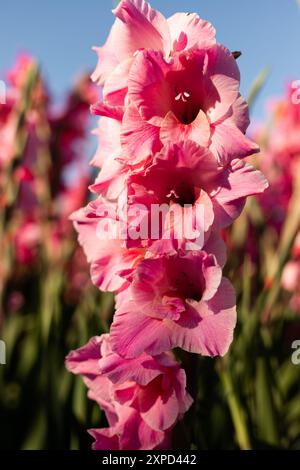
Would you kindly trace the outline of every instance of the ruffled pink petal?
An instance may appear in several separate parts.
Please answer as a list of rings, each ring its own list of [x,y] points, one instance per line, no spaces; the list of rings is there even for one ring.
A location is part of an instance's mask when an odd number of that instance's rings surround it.
[[[140,392],[139,399],[139,407],[142,417],[151,428],[158,431],[163,431],[172,427],[175,423],[179,414],[179,404],[178,399],[174,390],[165,390],[163,394],[157,395],[156,389],[150,385],[144,392]],[[168,380],[167,375],[164,380]],[[169,387],[173,389],[173,384]]]
[[[110,156],[120,150],[120,136],[121,124],[119,120],[111,119],[106,117],[102,117],[99,121],[98,127],[92,133],[97,136],[99,140],[98,148],[91,162],[91,165],[100,168],[104,165],[105,161],[112,157]]]
[[[102,47],[93,47],[93,49],[96,53],[98,57],[97,65],[94,71],[91,76],[92,81],[98,85],[103,86],[105,82],[109,75],[119,63],[119,59],[116,57],[113,45],[115,25],[114,25],[107,40],[106,44]]]
[[[223,356],[227,351],[232,341],[234,328],[236,323],[236,316],[235,293],[231,284],[227,279],[223,278],[219,288],[215,296],[206,303],[201,302],[192,306],[197,309],[200,320],[194,328],[190,329],[187,327],[189,324],[188,319],[183,318],[182,320],[175,324],[172,333],[172,343],[188,351],[208,356]]]
[[[100,218],[100,213],[110,212],[110,206],[105,203],[97,201],[78,211],[72,215],[74,226],[78,233],[78,240],[83,248],[89,263],[91,263],[91,275],[93,283],[99,287],[99,289],[106,291],[114,291],[120,289],[126,282],[117,274],[118,270],[130,268],[141,258],[142,254],[140,250],[128,250],[122,247],[120,239],[103,239],[98,236],[98,224],[105,225],[116,221],[107,217]]]
[[[122,106],[113,106],[107,103],[101,102],[97,102],[97,103],[91,106],[91,113],[97,116],[102,116],[114,119],[121,122],[124,114],[124,107]]]
[[[225,264],[227,259],[227,251],[225,242],[223,240],[218,233],[213,231],[214,232],[211,232],[209,237],[203,248],[207,253],[213,253],[216,258],[217,262],[220,267],[224,267]]]
[[[124,59],[130,57],[139,49],[144,48],[164,51],[168,55],[170,48],[170,38],[168,25],[167,21],[161,13],[155,10],[144,0],[121,0],[117,7],[112,11],[120,21],[116,22],[114,45],[116,49],[118,57]]]
[[[225,354],[232,340],[234,327],[236,322],[235,292],[229,281],[223,278],[218,290],[213,298],[207,302],[190,301],[190,307],[177,323],[168,319],[162,320],[144,316],[142,312],[134,312],[134,303],[131,310],[129,302],[125,307],[124,311],[120,310],[115,317],[111,331],[112,347],[120,354],[126,357],[136,357],[144,351],[154,355],[173,348],[179,347],[187,351],[212,356]]]
[[[180,412],[182,416],[191,406],[193,402],[193,400],[191,396],[186,391],[186,381],[187,383],[185,371],[183,369],[179,369],[181,370],[178,370],[176,376],[176,380],[174,383],[174,389],[175,389],[178,400],[179,406],[179,412]]]
[[[231,112],[229,116],[231,122],[232,122],[239,128],[241,132],[245,134],[248,127],[250,123],[249,112],[249,108],[247,103],[244,98],[241,96],[232,104],[231,108]]]
[[[237,128],[235,124],[228,119],[214,127],[210,149],[221,165],[225,165],[235,158],[244,158],[258,152],[259,148],[257,144],[248,138]]]
[[[88,393],[88,397],[98,403],[105,412],[110,425],[114,425],[118,420],[112,400],[112,386],[110,381],[105,377],[100,375],[100,370],[98,362],[101,356],[100,351],[101,344],[106,341],[107,335],[103,335],[100,337],[91,338],[87,344],[76,350],[70,352],[66,359],[66,368],[73,373],[82,375],[85,383],[89,390]]]
[[[210,137],[210,126],[205,114],[201,109],[196,118],[192,123],[187,125],[180,122],[176,117],[172,111],[169,111],[161,124],[160,131],[160,138],[163,143],[166,144],[169,142],[175,143],[184,141],[188,139],[197,143],[201,146],[207,147]]]
[[[229,50],[220,44],[217,44],[208,51],[208,62],[206,66],[207,88],[206,107],[211,123],[215,123],[225,116],[229,108],[239,96],[240,75],[238,66],[234,58]]]
[[[128,86],[129,97],[136,106],[143,119],[154,125],[160,126],[165,116],[172,107],[172,99],[174,98],[170,93],[170,87],[164,77],[169,69],[169,65],[165,61],[162,54],[157,51],[145,50],[138,53],[130,70]]]
[[[134,311],[134,305],[132,305],[132,311],[130,311],[130,303],[127,311],[119,312],[115,315],[113,323],[111,327],[111,343],[114,350],[123,357],[130,358],[138,357],[141,353],[146,352],[151,355],[161,354],[161,352],[170,350],[173,346],[170,337],[169,330],[164,321],[146,316],[140,313]]]
[[[184,49],[198,48],[200,49],[214,45],[216,41],[215,36],[216,32],[214,27],[208,22],[202,19],[196,13],[176,13],[167,19],[171,37],[171,42],[173,50],[177,52],[181,51]]]
[[[149,4],[143,0],[122,0],[118,5],[113,12],[116,16],[116,20],[112,27],[106,43],[103,47],[93,47],[98,56],[98,63],[96,68],[91,77],[98,85],[103,86],[110,77],[110,75],[120,63],[132,58],[135,51],[144,48],[160,50],[165,51],[166,55],[169,55],[170,49],[170,35],[167,20],[158,12],[151,8]]]
[[[240,214],[245,202],[246,197],[263,193],[268,186],[268,183],[263,174],[246,162],[239,160],[234,160],[229,168],[224,171],[220,181],[221,186],[219,190],[213,198],[213,202],[215,215],[215,225],[219,227],[225,227],[234,221]]]
[[[121,139],[122,147],[128,163],[134,165],[145,161],[148,157],[153,155],[161,149],[162,145],[159,138],[159,128],[150,124],[146,121],[142,119],[136,107],[132,104],[126,108],[122,124]]]
[[[99,368],[98,363],[100,356],[100,347],[103,337],[100,336],[91,338],[89,342],[84,346],[80,348],[69,353],[66,359],[66,366],[71,372],[75,374],[88,375],[95,375],[99,374]]]
[[[141,385],[146,385],[154,379],[160,374],[160,370],[158,369],[156,361],[151,357],[145,354],[136,359],[130,359],[130,360],[122,358],[117,353],[113,353],[98,362],[101,373],[105,375],[114,383],[122,383],[129,380],[134,381]]]
[[[106,197],[111,200],[116,200],[124,188],[128,172],[128,167],[123,164],[119,159],[120,155],[118,152],[115,156],[112,153],[111,158],[104,163],[100,172],[93,185],[91,185],[89,189],[94,192],[101,195]]]
[[[127,93],[128,79],[129,71],[132,64],[132,58],[123,61],[117,66],[114,69],[107,78],[104,85],[103,90],[103,97],[105,101],[111,105],[116,106],[123,106],[125,102],[125,98]]]
[[[119,443],[119,437],[115,428],[104,428],[100,429],[89,429],[88,431],[91,436],[95,439],[95,441],[92,446],[92,450],[120,450]]]
[[[205,289],[202,296],[202,301],[207,301],[211,299],[216,293],[220,285],[222,277],[222,271],[221,267],[216,264],[216,258],[212,255],[208,255],[203,261],[202,272],[203,270],[203,276],[205,280]]]

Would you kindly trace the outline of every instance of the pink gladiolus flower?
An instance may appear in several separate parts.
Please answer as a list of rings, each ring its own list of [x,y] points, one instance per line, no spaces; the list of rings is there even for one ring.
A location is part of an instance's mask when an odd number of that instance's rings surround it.
[[[83,375],[84,380],[89,390],[89,397],[97,402],[105,410],[110,427],[105,429],[92,430],[91,434],[96,438],[95,449],[151,449],[160,447],[168,441],[170,430],[191,405],[192,401],[186,390],[186,381],[185,374],[171,354],[165,353],[156,357],[152,357],[144,353],[137,359],[127,360],[122,358],[111,350],[110,339],[108,335],[103,335],[91,339],[87,345],[69,354],[66,361],[67,367],[74,373]]]
[[[129,149],[133,155],[138,155],[148,152],[153,148],[171,141],[176,142],[187,139],[193,140],[202,146],[209,147],[219,162],[225,164],[234,158],[243,158],[258,151],[258,146],[245,137],[244,133],[249,123],[246,104],[239,94],[239,71],[235,60],[230,52],[221,45],[215,45],[207,50],[180,54],[168,62],[163,57],[161,53],[153,51],[142,51],[138,53],[130,70],[128,89],[130,103],[125,113],[123,121],[122,143],[125,151]],[[143,140],[142,145],[135,137],[135,132],[139,132]]]
[[[230,282],[221,274],[227,256],[219,233],[238,217],[248,196],[262,193],[268,184],[263,175],[241,159],[258,151],[258,146],[245,136],[249,123],[248,108],[239,91],[240,77],[238,66],[231,52],[216,42],[214,27],[194,14],[178,13],[167,20],[143,0],[122,0],[114,11],[116,19],[105,46],[95,49],[100,60],[91,78],[102,88],[102,100],[91,107],[92,113],[102,117],[95,133],[101,142],[91,164],[101,170],[91,188],[98,198],[72,216],[82,246],[90,264],[92,281],[102,290],[117,291],[116,310],[110,335],[92,339],[88,345],[71,354],[66,361],[69,369],[84,376],[91,397],[105,410],[110,428],[91,430],[95,449],[151,449],[168,447],[171,429],[190,405],[190,399],[185,390],[185,375],[171,356],[170,349],[179,347],[187,351],[210,356],[225,355],[232,340],[236,319],[235,294]]]
[[[144,208],[141,223],[153,231],[153,207],[164,205],[168,208],[162,229],[156,238],[164,239],[163,247],[161,241],[157,242],[149,236],[149,240],[128,240],[129,246],[151,246],[156,252],[171,251],[180,248],[186,248],[186,242],[189,238],[182,225],[190,220],[191,237],[195,231],[204,232],[205,236],[199,238],[199,243],[195,242],[195,249],[203,247],[203,242],[207,239],[212,228],[222,229],[232,223],[242,210],[247,196],[262,193],[268,185],[263,175],[248,164],[239,160],[235,160],[225,169],[219,168],[210,151],[190,141],[186,141],[179,144],[166,145],[162,151],[155,155],[153,162],[142,171],[133,172],[127,179],[127,210],[140,205]],[[140,219],[142,214],[138,213],[132,217],[128,216],[128,231],[136,226],[136,216]],[[166,242],[169,237],[170,243]]]
[[[122,1],[115,11],[117,18],[106,45],[102,48],[95,48],[99,56],[99,63],[92,77],[97,83],[103,85],[103,102],[93,106],[93,113],[122,121],[121,139],[123,151],[132,164],[142,161],[161,148],[163,144],[170,141],[175,142],[189,138],[204,146],[209,146],[216,158],[222,165],[234,158],[243,158],[258,151],[258,146],[244,135],[249,124],[247,103],[239,95],[240,74],[235,60],[230,52],[223,46],[216,44],[214,28],[196,15],[176,14],[167,22],[162,15],[154,10],[143,0]]]
[[[206,47],[215,44],[215,30],[211,24],[201,19],[195,14],[178,13],[166,20],[161,13],[151,8],[149,4],[143,0],[122,0],[114,11],[116,19],[106,43],[103,47],[94,48],[98,55],[99,61],[97,67],[92,76],[93,80],[99,85],[104,86],[104,95],[108,101],[115,103],[122,103],[126,94],[128,73],[135,54],[139,49],[150,49],[162,51],[166,58],[179,51]]]
[[[150,354],[157,354],[175,347],[180,347],[188,351],[210,356],[221,355],[225,354],[231,342],[236,319],[235,297],[233,288],[227,279],[222,278],[222,271],[213,255],[201,251],[143,260],[134,270],[125,271],[123,275],[130,283],[129,291],[119,295],[117,299],[117,312],[111,330],[111,340],[113,348],[121,355],[125,357],[136,357],[144,351]]]

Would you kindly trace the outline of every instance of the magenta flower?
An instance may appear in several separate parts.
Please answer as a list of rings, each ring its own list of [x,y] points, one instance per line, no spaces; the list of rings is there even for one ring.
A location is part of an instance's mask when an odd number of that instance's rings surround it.
[[[121,355],[125,357],[138,357],[143,351],[155,355],[172,348],[179,347],[188,351],[210,356],[221,355],[225,354],[232,340],[233,331],[236,321],[235,297],[233,288],[227,279],[222,278],[222,269],[217,263],[215,256],[201,251],[144,260],[135,269],[122,273],[130,283],[130,289],[117,297],[117,310],[111,330],[111,340],[113,348]]]
[[[99,48],[94,48],[98,55],[99,61],[96,69],[91,78],[104,88],[104,95],[108,101],[120,104],[125,97],[127,90],[127,77],[135,52],[140,49],[150,49],[162,51],[166,57],[183,50],[207,47],[215,43],[215,30],[211,24],[201,19],[195,14],[178,13],[166,20],[161,13],[151,8],[149,4],[143,0],[122,0],[114,11],[116,19],[105,45]]]
[[[105,411],[110,427],[105,429],[90,430],[96,441],[93,448],[100,449],[151,449],[164,446],[168,439],[170,430],[191,405],[192,401],[185,389],[186,385],[185,373],[170,353],[165,353],[155,358],[143,353],[138,359],[123,359],[111,350],[109,335],[103,335],[91,339],[87,345],[70,353],[66,360],[66,364],[69,370],[76,374],[82,374],[89,391],[89,397],[97,402]]]
[[[146,239],[128,240],[128,246],[148,246],[157,253],[171,252],[179,248],[186,248],[186,242],[193,239],[193,233],[199,232],[198,239],[194,245],[194,249],[201,248],[207,239],[212,228],[217,229],[224,228],[233,222],[239,215],[244,205],[247,196],[262,193],[267,186],[267,182],[262,174],[250,165],[239,160],[234,160],[225,168],[219,168],[210,151],[190,141],[186,141],[179,144],[170,144],[165,146],[162,151],[154,156],[153,162],[142,171],[133,172],[127,179],[127,190],[128,230],[134,229],[137,224],[136,218],[153,234]],[[154,227],[153,207],[163,205],[167,208],[163,222],[162,227]],[[140,206],[143,210],[131,211],[133,215],[129,216],[131,208]],[[185,233],[183,223],[190,226]],[[155,238],[161,239],[156,242]],[[152,235],[157,232],[155,237]]]
[[[102,100],[92,106],[92,112],[102,117],[95,133],[101,140],[92,164],[101,170],[91,188],[97,198],[72,216],[79,240],[91,265],[92,280],[101,290],[116,291],[116,311],[109,336],[92,339],[88,345],[72,353],[66,361],[69,369],[84,376],[91,398],[97,401],[107,415],[109,428],[90,430],[95,440],[94,449],[143,449],[166,448],[170,447],[170,431],[190,405],[191,400],[185,389],[185,375],[169,351],[178,347],[188,351],[208,356],[224,355],[230,346],[236,321],[235,293],[230,283],[221,273],[227,256],[219,233],[239,216],[248,196],[262,193],[268,184],[263,175],[241,159],[258,151],[258,146],[245,136],[249,123],[248,106],[240,94],[240,73],[235,59],[230,51],[216,42],[214,27],[194,14],[177,13],[167,20],[143,0],[122,0],[114,11],[116,19],[105,45],[96,49],[99,61],[92,78],[102,89]]]
[[[196,15],[177,14],[167,21],[145,2],[135,1],[122,1],[114,12],[117,18],[106,45],[102,48],[96,48],[99,56],[99,62],[92,79],[103,86],[103,101],[93,107],[93,113],[122,121],[121,138],[123,152],[131,164],[143,161],[161,148],[163,144],[188,139],[194,140],[201,145],[209,147],[219,162],[225,164],[234,158],[243,158],[258,151],[258,146],[244,135],[249,124],[248,108],[246,103],[239,94],[240,74],[235,60],[230,51],[220,44],[216,44],[214,28]]]
[[[193,140],[202,146],[209,147],[219,162],[225,164],[234,158],[243,158],[258,151],[258,146],[246,138],[244,134],[249,123],[246,104],[239,94],[239,71],[235,60],[230,52],[222,46],[217,44],[208,49],[180,54],[167,62],[159,52],[145,50],[138,53],[130,70],[128,86],[128,92],[130,103],[126,110],[123,120],[122,142],[125,151],[129,149],[133,155],[149,152],[155,147],[171,141],[176,142],[187,139]],[[135,135],[140,135],[142,142],[135,138]]]

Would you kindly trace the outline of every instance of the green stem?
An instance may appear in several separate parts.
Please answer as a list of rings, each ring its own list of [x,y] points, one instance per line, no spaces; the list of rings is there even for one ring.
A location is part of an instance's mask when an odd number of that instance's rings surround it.
[[[246,417],[241,404],[236,393],[235,392],[233,384],[231,375],[227,367],[223,362],[224,368],[220,372],[220,376],[226,395],[227,400],[235,430],[236,434],[236,438],[239,446],[241,450],[251,450],[251,443],[249,435],[247,426]]]

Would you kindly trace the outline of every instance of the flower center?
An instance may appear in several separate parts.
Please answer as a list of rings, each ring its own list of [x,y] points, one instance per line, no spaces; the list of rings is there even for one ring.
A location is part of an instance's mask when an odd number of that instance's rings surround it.
[[[191,95],[188,91],[184,91],[179,93],[175,96],[175,101],[180,101],[180,100],[184,102],[185,104],[188,101],[191,96]],[[176,94],[176,90],[175,88],[175,92]]]
[[[174,203],[178,204],[183,207],[186,205],[193,205],[195,201],[195,198],[194,189],[192,188],[187,184],[183,182],[181,182],[170,188],[172,189],[168,188],[168,192],[166,195],[166,197],[169,202],[170,203]]]
[[[173,108],[172,110],[179,121],[183,124],[187,125],[194,121],[198,114],[200,110],[200,106],[198,105],[197,100],[190,90],[184,86],[181,89],[175,85],[173,89],[174,91],[174,97]]]
[[[202,297],[202,285],[195,285],[190,279],[187,273],[182,270],[174,277],[173,282],[173,286],[178,296],[179,296],[183,299],[191,299],[196,301],[200,301]]]

